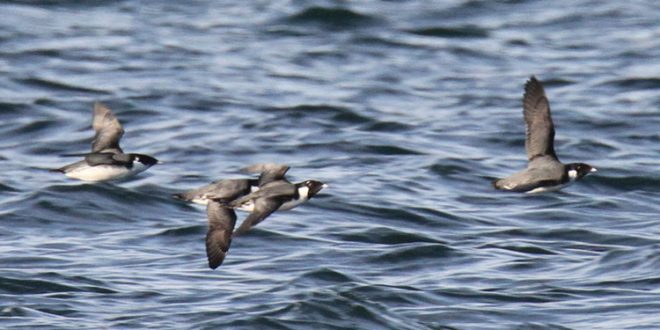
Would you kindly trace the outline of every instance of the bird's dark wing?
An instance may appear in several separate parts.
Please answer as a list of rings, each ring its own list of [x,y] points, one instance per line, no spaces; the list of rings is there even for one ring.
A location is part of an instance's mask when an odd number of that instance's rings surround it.
[[[261,198],[254,200],[254,211],[250,213],[242,223],[240,227],[236,230],[236,234],[243,234],[248,231],[253,227],[264,220],[272,213],[278,209],[283,203],[282,199],[276,198]]]
[[[92,152],[99,152],[103,151],[121,153],[123,152],[119,145],[119,142],[124,133],[122,126],[109,108],[98,102],[94,103],[93,127],[96,133],[92,145]]]
[[[85,156],[85,160],[89,166],[108,165],[120,165],[125,166],[131,164],[132,160],[130,156],[126,154],[118,154],[107,152],[101,153],[90,153]]]
[[[209,268],[214,269],[221,265],[230,247],[232,238],[232,234],[236,221],[236,215],[233,209],[227,208],[216,202],[210,201],[207,207],[208,223],[208,229],[206,237],[206,249]]]
[[[284,179],[286,173],[290,167],[286,165],[281,164],[267,163],[263,163],[259,164],[255,164],[241,169],[242,172],[251,173],[260,173],[259,181],[258,185],[261,187],[271,182]]]
[[[285,180],[279,180],[271,182],[260,187],[260,189],[256,191],[232,201],[228,204],[230,207],[237,208],[244,204],[254,200],[264,199],[271,199],[273,198],[278,199],[292,197],[297,193],[297,189],[295,185]]]
[[[550,111],[550,107],[543,86],[533,75],[525,85],[525,93],[523,99],[523,106],[524,118],[526,125],[526,140],[525,145],[528,158],[530,161],[534,158],[540,156],[550,156],[555,159],[557,159],[554,149],[554,137],[555,133]]]

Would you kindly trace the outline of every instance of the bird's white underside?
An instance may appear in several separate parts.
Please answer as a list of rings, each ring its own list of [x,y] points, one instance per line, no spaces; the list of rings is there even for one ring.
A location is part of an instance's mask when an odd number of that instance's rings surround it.
[[[65,176],[85,181],[95,182],[120,179],[132,176],[145,170],[149,167],[139,162],[134,162],[131,169],[122,166],[110,165],[84,166],[65,173]]]
[[[526,192],[528,194],[532,194],[546,192],[557,191],[562,189],[568,186],[574,182],[574,180],[571,180],[566,183],[559,185],[553,186],[539,187]]]

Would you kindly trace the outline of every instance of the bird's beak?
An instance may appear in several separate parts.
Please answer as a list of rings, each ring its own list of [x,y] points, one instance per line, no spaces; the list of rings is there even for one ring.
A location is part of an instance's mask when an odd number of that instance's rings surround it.
[[[158,165],[163,164],[166,162],[159,160],[158,160],[156,164],[160,164]]]
[[[322,187],[322,188],[326,188],[329,186],[327,184],[323,184]]]
[[[590,173],[594,173],[598,171],[597,170],[596,168],[591,168]]]

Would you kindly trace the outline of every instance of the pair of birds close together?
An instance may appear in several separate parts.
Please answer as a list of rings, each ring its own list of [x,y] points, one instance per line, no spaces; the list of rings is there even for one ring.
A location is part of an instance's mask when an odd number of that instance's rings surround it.
[[[248,173],[260,173],[259,179],[234,179],[218,181],[201,188],[175,195],[179,199],[207,205],[208,222],[209,226],[206,239],[207,254],[210,268],[216,268],[221,264],[229,248],[236,220],[235,209],[251,212],[237,230],[236,234],[244,233],[262,221],[276,210],[288,210],[308,200],[326,186],[321,181],[309,180],[295,184],[284,179],[289,167],[285,165],[269,164],[258,164],[243,169]],[[557,190],[582,178],[596,169],[585,163],[561,164],[554,151],[554,126],[551,117],[549,103],[542,85],[533,75],[526,83],[523,101],[523,112],[526,125],[526,140],[525,144],[528,160],[527,168],[506,178],[495,180],[493,184],[495,188],[507,191],[532,193]],[[92,146],[92,153],[68,155],[69,156],[84,156],[84,160],[53,170],[62,173],[69,177],[87,181],[104,181],[129,177],[145,170],[159,162],[149,155],[126,153],[118,146],[124,131],[121,125],[110,109],[97,102],[94,108],[93,127],[96,133]]]
[[[233,235],[243,234],[264,220],[271,214],[278,210],[289,210],[305,202],[314,196],[327,185],[317,180],[308,180],[295,184],[291,183],[284,177],[290,166],[275,164],[256,164],[241,170],[248,173],[260,173],[259,179],[228,179],[217,181],[203,187],[174,195],[175,198],[203,205],[207,205],[208,229],[206,237],[206,249],[209,267],[215,269],[222,263],[230,246]],[[237,217],[234,209],[239,209],[250,213],[243,221],[239,228],[234,232]]]

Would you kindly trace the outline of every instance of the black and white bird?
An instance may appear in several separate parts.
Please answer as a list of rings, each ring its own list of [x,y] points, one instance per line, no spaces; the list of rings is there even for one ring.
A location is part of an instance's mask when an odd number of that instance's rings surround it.
[[[584,177],[588,174],[596,172],[596,168],[584,163],[578,163],[562,164],[555,153],[554,146],[555,131],[551,116],[549,103],[542,85],[533,75],[525,84],[525,93],[523,99],[523,110],[526,127],[526,136],[525,147],[527,152],[528,166],[525,170],[516,173],[506,178],[495,180],[493,184],[495,188],[507,191],[533,193],[558,190]]]
[[[257,190],[262,186],[270,182],[278,180],[283,180],[287,171],[289,170],[289,166],[285,165],[269,163],[262,163],[249,166],[240,170],[241,172],[250,173],[261,173],[258,179],[247,178],[245,179],[227,179],[216,181],[208,185],[195,189],[173,195],[173,197],[181,200],[203,205],[207,205],[210,199],[209,196],[226,201],[230,201],[248,194]]]
[[[207,205],[208,227],[206,238],[206,248],[208,264],[211,269],[215,269],[221,265],[227,254],[231,244],[233,232],[236,222],[236,215],[234,210],[220,203],[210,200]]]
[[[153,157],[147,155],[131,153],[125,154],[118,144],[124,133],[124,131],[120,123],[109,108],[98,102],[94,104],[93,127],[96,133],[92,145],[92,153],[67,155],[65,156],[84,156],[84,160],[50,171],[63,173],[65,176],[85,181],[98,182],[126,178],[141,172],[158,163],[158,160]]]
[[[319,181],[313,180],[309,180],[298,183],[291,183],[285,180],[278,180],[266,184],[258,190],[247,195],[228,202],[224,199],[212,198],[230,208],[246,211],[250,213],[235,232],[237,234],[242,234],[266,219],[269,215],[278,210],[289,210],[307,201],[313,197],[327,185]]]

